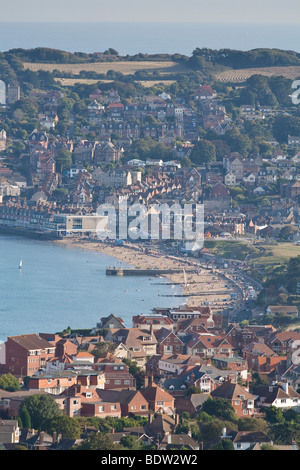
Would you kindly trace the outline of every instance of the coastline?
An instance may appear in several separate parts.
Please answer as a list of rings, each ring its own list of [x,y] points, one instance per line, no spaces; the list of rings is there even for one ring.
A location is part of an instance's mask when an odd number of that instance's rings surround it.
[[[91,240],[83,239],[64,239],[51,241],[57,245],[82,249],[91,250],[108,256],[125,263],[135,268],[152,269],[182,269],[182,273],[171,273],[162,276],[174,285],[181,285],[182,293],[178,298],[178,305],[184,304],[191,307],[198,307],[202,305],[207,305],[208,301],[213,310],[220,310],[223,301],[230,301],[230,295],[232,291],[227,288],[228,281],[222,276],[209,270],[204,269],[199,263],[195,266],[193,272],[187,272],[184,276],[184,270],[191,269],[191,259],[175,259],[167,255],[159,256],[135,250],[133,246],[127,245],[119,246]]]

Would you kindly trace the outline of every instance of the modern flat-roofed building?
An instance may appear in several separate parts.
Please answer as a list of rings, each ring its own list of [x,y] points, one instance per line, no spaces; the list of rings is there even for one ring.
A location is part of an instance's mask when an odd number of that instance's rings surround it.
[[[78,235],[97,235],[99,230],[108,230],[108,216],[99,216],[96,214],[83,215],[75,214],[55,214],[52,223],[56,225],[56,229],[59,234],[67,236]]]

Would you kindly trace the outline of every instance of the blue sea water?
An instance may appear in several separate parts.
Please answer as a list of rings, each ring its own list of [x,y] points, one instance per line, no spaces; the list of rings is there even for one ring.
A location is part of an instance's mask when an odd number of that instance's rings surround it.
[[[87,250],[62,246],[47,242],[12,236],[0,235],[0,341],[6,341],[8,336],[32,333],[54,333],[67,327],[76,328],[93,328],[102,317],[112,313],[123,318],[126,326],[131,328],[133,315],[149,313],[153,307],[171,307],[183,302],[184,298],[166,297],[162,295],[182,292],[180,287],[172,289],[170,285],[157,285],[157,283],[167,283],[166,279],[138,277],[124,277],[106,276],[105,272],[106,266],[125,265],[105,255]],[[22,270],[18,269],[21,258],[23,262]]]
[[[219,23],[138,23],[107,23],[71,23],[58,22],[54,23],[1,23],[0,17],[0,51],[4,52],[14,48],[23,48],[48,47],[73,52],[102,52],[110,47],[118,50],[121,55],[143,53],[178,53],[190,56],[196,47],[202,48],[206,47],[214,49],[229,48],[233,49],[248,50],[256,48],[278,48],[300,52],[300,29],[298,24],[281,24],[245,23],[241,24]]]

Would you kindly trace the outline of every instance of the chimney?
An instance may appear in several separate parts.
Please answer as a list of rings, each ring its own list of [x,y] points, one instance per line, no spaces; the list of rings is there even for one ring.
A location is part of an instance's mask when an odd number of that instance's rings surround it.
[[[40,434],[40,445],[44,443],[44,431],[41,431]]]
[[[52,438],[53,444],[56,444],[57,442],[57,433],[55,430],[53,433],[53,437]]]
[[[284,380],[282,383],[282,387],[286,394],[290,393],[289,392],[289,385],[287,380]]]
[[[146,388],[149,384],[149,377],[146,375],[145,374],[144,381],[144,388]]]
[[[226,438],[226,427],[224,427],[222,433],[222,438]]]
[[[151,424],[153,415],[151,414],[153,413],[149,413],[148,418],[148,423]]]

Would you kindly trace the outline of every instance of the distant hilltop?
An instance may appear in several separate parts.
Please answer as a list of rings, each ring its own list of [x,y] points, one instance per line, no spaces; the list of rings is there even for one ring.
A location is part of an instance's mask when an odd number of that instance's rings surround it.
[[[91,62],[138,61],[152,60],[173,61],[182,63],[194,70],[200,70],[204,67],[206,63],[234,68],[268,67],[289,66],[300,66],[300,54],[296,52],[288,50],[262,48],[246,51],[231,49],[223,49],[217,50],[206,48],[200,48],[196,47],[191,56],[186,56],[178,53],[170,54],[146,54],[142,53],[131,55],[120,56],[116,49],[110,48],[102,52],[87,53],[79,52],[73,53],[61,50],[41,47],[30,49],[15,48],[8,51],[0,53],[0,59],[11,60],[12,55],[23,62],[42,63],[67,63],[71,64]]]

